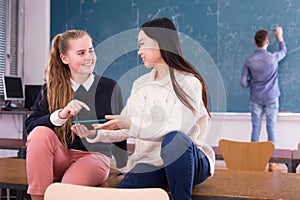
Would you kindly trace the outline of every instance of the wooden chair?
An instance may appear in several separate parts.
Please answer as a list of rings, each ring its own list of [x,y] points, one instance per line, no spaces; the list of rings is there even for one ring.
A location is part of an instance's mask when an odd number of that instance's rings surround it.
[[[61,183],[52,183],[46,190],[44,198],[46,200],[56,200],[60,199],[67,200],[83,200],[81,199],[88,200],[100,199],[111,200],[151,200],[155,199],[164,200],[169,200],[169,196],[165,190],[158,188],[153,188],[131,189],[124,189],[110,188],[94,187],[74,185]]]
[[[249,170],[264,171],[268,162],[270,159],[274,150],[274,146],[273,142],[268,141],[262,142],[243,142],[221,139],[219,142],[219,147],[225,161],[226,165],[228,169],[243,170]]]

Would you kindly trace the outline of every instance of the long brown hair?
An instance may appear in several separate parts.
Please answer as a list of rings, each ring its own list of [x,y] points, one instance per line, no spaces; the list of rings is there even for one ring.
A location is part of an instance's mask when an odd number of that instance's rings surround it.
[[[207,111],[210,117],[208,101],[208,92],[206,84],[204,80],[200,74],[196,70],[193,65],[186,60],[183,55],[180,44],[179,36],[175,26],[171,20],[167,18],[157,18],[144,23],[141,28],[147,36],[153,39],[158,42],[160,49],[161,54],[164,60],[169,66],[170,75],[173,87],[176,94],[180,101],[194,112],[195,112],[195,109],[189,101],[188,99],[192,100],[183,90],[180,86],[175,77],[174,69],[181,71],[187,72],[192,74],[201,82],[202,86],[202,100]]]
[[[75,40],[83,37],[89,34],[85,31],[79,30],[69,30],[63,33],[57,35],[53,39],[49,57],[48,64],[45,69],[45,77],[47,85],[47,99],[49,106],[48,108],[50,113],[51,113],[59,109],[63,108],[72,100],[73,96],[73,91],[71,85],[71,73],[68,65],[64,64],[60,58],[60,54],[66,55],[70,47],[69,42],[71,39]],[[73,119],[68,119],[68,121],[62,126],[54,128],[58,137],[63,144],[66,145],[68,140],[72,139],[73,141],[74,137],[70,130],[71,126],[72,126],[71,121]]]

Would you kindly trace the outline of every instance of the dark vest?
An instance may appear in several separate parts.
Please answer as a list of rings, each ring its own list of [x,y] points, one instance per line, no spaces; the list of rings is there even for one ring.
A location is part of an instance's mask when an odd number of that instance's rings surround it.
[[[91,111],[87,111],[87,110],[83,108],[77,115],[73,117],[73,120],[96,120],[97,116],[96,112],[95,105],[96,92],[100,78],[100,76],[96,75],[93,83],[89,89],[88,91],[81,85],[73,95],[73,99],[76,99],[81,101],[88,105]],[[85,138],[81,138],[81,141],[87,151],[94,152],[99,152],[104,154],[110,157],[112,156],[111,152],[112,144],[110,143],[100,143],[102,142],[94,143],[89,143]],[[93,123],[80,123],[84,125],[89,129],[93,129],[91,125]]]

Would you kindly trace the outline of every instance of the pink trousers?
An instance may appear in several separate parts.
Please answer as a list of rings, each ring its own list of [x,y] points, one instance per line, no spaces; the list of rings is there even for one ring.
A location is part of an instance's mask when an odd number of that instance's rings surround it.
[[[61,142],[60,142],[54,131],[47,127],[39,126],[34,129],[27,138],[27,154],[26,158],[28,185],[28,194],[39,195],[43,195],[47,187],[56,180],[62,180],[60,182],[80,185],[93,186],[101,184],[108,178],[110,167],[110,159],[106,156],[100,153],[94,153],[67,149]]]

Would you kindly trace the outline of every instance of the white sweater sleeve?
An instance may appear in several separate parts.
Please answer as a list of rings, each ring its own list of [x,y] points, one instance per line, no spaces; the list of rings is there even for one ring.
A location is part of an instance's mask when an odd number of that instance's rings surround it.
[[[97,134],[95,138],[91,139],[90,138],[86,138],[88,142],[92,143],[101,142],[119,142],[127,139],[128,137],[128,130],[126,129],[121,129],[119,130],[97,130]]]

